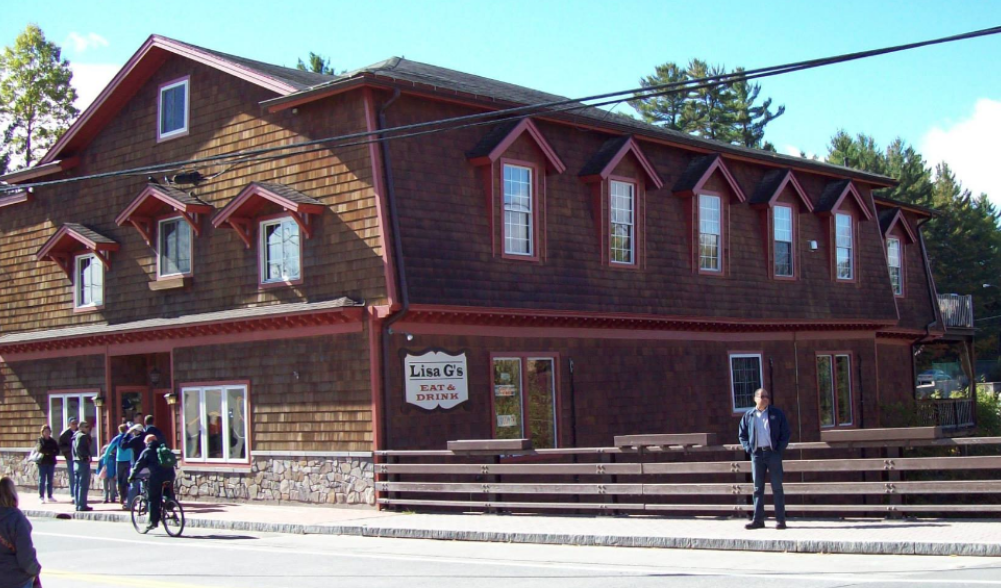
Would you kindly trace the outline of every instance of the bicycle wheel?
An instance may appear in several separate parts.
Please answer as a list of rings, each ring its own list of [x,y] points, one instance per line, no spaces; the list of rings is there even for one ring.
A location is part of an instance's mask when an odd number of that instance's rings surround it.
[[[136,531],[143,534],[148,533],[146,528],[149,518],[147,498],[141,494],[133,498],[130,509],[132,523]]]
[[[179,502],[173,499],[166,499],[165,497],[161,507],[161,520],[167,534],[173,537],[179,537],[183,531],[185,524],[185,520],[183,508]]]

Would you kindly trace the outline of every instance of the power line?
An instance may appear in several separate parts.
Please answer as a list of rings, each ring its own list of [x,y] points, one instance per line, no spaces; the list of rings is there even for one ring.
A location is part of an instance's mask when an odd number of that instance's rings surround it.
[[[536,114],[557,113],[597,107],[627,100],[639,100],[779,75],[934,45],[959,41],[1001,33],[1001,26],[923,41],[840,55],[663,84],[645,86],[573,99],[566,99],[399,126],[381,130],[353,133],[300,142],[288,145],[267,147],[109,172],[19,185],[0,188],[0,194],[35,188],[96,179],[152,174],[211,165],[229,161],[235,165],[283,158],[336,147],[349,147],[492,124],[496,124]],[[257,157],[277,152],[297,150],[289,153],[267,157]],[[370,140],[339,144],[343,141],[351,141],[375,136]],[[614,99],[592,104],[582,103],[609,98]],[[320,145],[326,146],[318,149],[304,149]]]

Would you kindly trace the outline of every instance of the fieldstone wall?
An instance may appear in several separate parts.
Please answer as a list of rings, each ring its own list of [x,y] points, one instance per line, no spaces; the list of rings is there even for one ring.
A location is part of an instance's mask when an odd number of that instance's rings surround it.
[[[22,493],[24,488],[31,488],[37,491],[38,483],[38,472],[36,464],[25,461],[30,451],[29,449],[19,450],[6,449],[8,450],[0,450],[0,475],[11,477]],[[56,466],[53,481],[53,487],[58,491],[64,491],[68,493],[69,488],[67,470],[64,462],[60,461]],[[103,481],[97,478],[97,460],[92,463],[91,492],[103,492]],[[91,494],[89,498],[92,502],[97,495]]]

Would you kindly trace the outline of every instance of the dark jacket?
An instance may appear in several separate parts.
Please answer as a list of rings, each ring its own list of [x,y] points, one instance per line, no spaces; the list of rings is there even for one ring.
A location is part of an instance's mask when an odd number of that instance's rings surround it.
[[[89,434],[78,430],[73,437],[72,448],[72,459],[75,461],[83,461],[90,462],[92,459],[92,439]]]
[[[32,525],[18,508],[0,508],[0,536],[3,540],[0,544],[0,588],[20,588],[27,584],[32,577],[39,575],[41,570],[31,538]],[[8,543],[14,547],[14,552],[3,544]]]
[[[39,437],[35,448],[41,456],[37,463],[41,465],[55,465],[60,452],[57,440],[50,436],[49,438]]]
[[[783,452],[789,443],[791,436],[791,431],[784,413],[779,409],[773,406],[768,406],[769,429],[771,440],[771,447],[779,452]],[[742,416],[739,426],[738,437],[742,446],[746,452],[752,453],[756,445],[756,438],[753,420],[756,409],[752,408]]]
[[[66,429],[61,432],[58,438],[58,446],[60,454],[67,460],[72,460],[72,450],[73,438],[76,431],[67,427]]]
[[[136,435],[127,433],[122,439],[120,443],[120,448],[124,448],[131,449],[133,457],[132,463],[135,464],[139,456],[146,448],[142,434]]]
[[[145,468],[148,469],[150,476],[149,480],[151,484],[161,483],[167,480],[173,480],[175,476],[174,468],[161,466],[157,456],[157,450],[162,445],[159,441],[155,440],[144,448],[133,468],[133,472],[130,477],[134,476]]]
[[[143,436],[151,434],[155,436],[159,442],[163,444],[167,444],[167,440],[163,432],[158,428],[154,425],[150,425],[145,428]]]

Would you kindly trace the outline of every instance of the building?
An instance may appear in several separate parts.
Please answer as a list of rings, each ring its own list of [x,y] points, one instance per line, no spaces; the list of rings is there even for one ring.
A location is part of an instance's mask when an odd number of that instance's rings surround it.
[[[24,481],[32,473],[20,462],[44,422],[59,430],[71,414],[97,421],[97,437],[107,441],[119,423],[150,413],[182,452],[184,494],[235,499],[374,504],[373,449],[442,448],[448,439],[530,437],[536,447],[608,445],[616,433],[713,432],[728,439],[758,386],[768,386],[792,419],[795,440],[816,440],[824,427],[875,427],[881,423],[881,405],[914,398],[913,344],[945,334],[919,232],[930,211],[872,197],[892,179],[823,163],[707,141],[594,109],[567,110],[378,142],[360,133],[558,100],[555,96],[398,57],[336,78],[272,66],[153,35],[37,166],[0,178],[9,185],[0,200],[0,379],[0,464]],[[98,178],[21,188],[29,184],[102,175]],[[307,143],[281,152],[254,150]],[[207,160],[238,151],[242,158]]]

